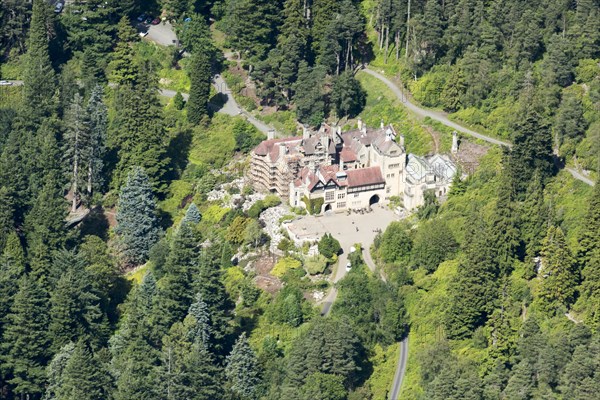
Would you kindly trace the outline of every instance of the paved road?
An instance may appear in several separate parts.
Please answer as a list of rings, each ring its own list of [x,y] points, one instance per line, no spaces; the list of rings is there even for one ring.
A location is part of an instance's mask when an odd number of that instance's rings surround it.
[[[400,343],[400,352],[392,385],[392,389],[389,396],[389,400],[397,400],[400,394],[403,381],[405,375],[408,357],[408,335]]]
[[[400,89],[396,84],[381,74],[366,67],[363,71],[368,74],[375,77],[383,82],[400,100],[406,107],[418,116],[422,118],[428,117],[456,130],[464,133],[492,144],[511,147],[510,143],[503,141],[484,135],[462,126],[448,119],[447,113],[422,108],[412,102],[410,94],[405,91]],[[573,168],[567,167],[566,169],[574,178],[594,187],[594,182]]]

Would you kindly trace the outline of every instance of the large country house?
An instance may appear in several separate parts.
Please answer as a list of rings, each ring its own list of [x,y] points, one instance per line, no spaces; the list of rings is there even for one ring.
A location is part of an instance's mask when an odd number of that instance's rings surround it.
[[[341,128],[324,125],[316,132],[305,129],[302,136],[279,139],[269,138],[257,146],[252,153],[249,176],[256,189],[276,193],[288,200],[292,207],[305,207],[316,204],[320,208],[320,212],[367,208],[376,203],[386,203],[394,196],[399,197],[408,211],[423,204],[425,191],[431,191],[439,198],[445,197],[457,169],[454,163],[445,155],[422,157],[406,153],[403,136],[398,136],[392,125],[384,126],[383,121],[378,129],[369,128],[359,120],[357,129],[342,133]]]

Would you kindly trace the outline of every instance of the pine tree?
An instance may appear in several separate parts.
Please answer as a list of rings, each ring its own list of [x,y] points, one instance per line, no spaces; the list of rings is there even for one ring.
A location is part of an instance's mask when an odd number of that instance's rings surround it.
[[[173,323],[183,320],[192,302],[193,296],[192,286],[195,273],[197,268],[200,250],[197,239],[190,224],[183,223],[174,237],[170,252],[164,266],[164,275],[159,281],[159,294],[155,300],[155,312],[153,325],[156,332],[155,336],[159,338],[166,334],[169,328]]]
[[[167,153],[165,129],[158,92],[157,81],[155,76],[148,65],[144,65],[137,77],[135,85],[129,84],[119,86],[115,94],[115,114],[111,121],[109,132],[108,142],[113,151],[117,151],[118,161],[113,171],[112,188],[119,189],[125,182],[127,175],[132,167],[143,167],[157,193],[162,193],[166,190],[165,175],[170,162]]]
[[[64,156],[70,168],[69,172],[72,200],[71,212],[75,212],[78,207],[81,195],[81,187],[85,179],[85,169],[84,169],[86,154],[90,146],[90,133],[88,124],[86,122],[86,117],[82,98],[79,94],[75,94],[73,101],[66,113],[65,120],[66,128]]]
[[[186,213],[183,220],[184,222],[194,224],[198,224],[201,220],[202,216],[197,206],[192,202],[186,211]]]
[[[53,341],[53,348],[55,352],[70,341],[75,342],[82,339],[91,344],[96,348],[104,345],[109,333],[106,316],[101,310],[100,297],[96,294],[89,275],[86,270],[81,256],[72,251],[63,250],[61,255],[69,264],[66,270],[62,271],[55,288],[51,295],[50,301],[51,305],[50,312],[51,319],[48,330]]]
[[[130,24],[129,19],[124,15],[119,22],[117,27],[118,33],[118,40],[110,67],[112,71],[111,78],[116,84],[121,85],[133,84],[137,83],[139,71],[138,66],[134,60],[134,51],[131,45],[139,40],[138,36],[135,30]]]
[[[349,117],[356,117],[362,110],[366,103],[366,93],[358,80],[356,80],[352,73],[347,71],[337,77],[334,82],[331,95],[331,100],[338,118]]]
[[[2,342],[3,364],[2,369],[9,372],[11,378],[7,381],[11,388],[12,392],[21,396],[38,396],[42,394],[45,386],[45,372],[44,367],[49,359],[49,339],[47,330],[48,322],[48,298],[43,288],[31,277],[22,277],[19,283],[19,290],[15,296],[11,309],[8,315]]]
[[[575,265],[575,261],[567,244],[562,230],[551,226],[542,244],[542,267],[540,272],[542,279],[539,295],[545,309],[549,312],[553,312],[560,307],[568,308],[573,302],[575,297],[576,286],[579,280],[579,273]]]
[[[200,123],[203,117],[207,115],[207,107],[210,93],[211,71],[210,61],[205,54],[199,51],[192,55],[190,65],[190,79],[191,83],[190,96],[187,105],[187,117],[189,122],[196,125]]]
[[[310,68],[306,62],[302,61],[300,64],[297,81],[294,85],[293,88],[296,93],[295,98],[295,102],[297,109],[298,120],[303,123],[312,126],[319,126],[325,117],[325,105],[323,99],[323,84],[325,76],[325,72],[321,67]]]
[[[201,294],[197,294],[196,297],[195,302],[191,304],[186,319],[189,319],[188,325],[189,327],[188,338],[190,342],[204,347],[207,349],[211,346],[212,342],[211,335],[212,337],[212,331],[209,307],[202,299]]]
[[[260,374],[258,362],[255,353],[250,347],[244,332],[236,342],[230,354],[227,358],[225,370],[225,375],[227,378],[227,388],[232,394],[244,400],[257,398],[257,388],[260,382]]]
[[[0,338],[3,332],[7,319],[8,313],[12,304],[13,298],[17,292],[18,288],[18,283],[21,277],[25,275],[26,270],[25,255],[19,238],[15,232],[11,232],[8,236],[5,247],[0,257],[0,293],[3,293],[0,297]]]
[[[449,291],[450,297],[446,317],[446,326],[449,337],[454,338],[462,338],[470,336],[476,328],[483,325],[493,310],[497,295],[497,278],[500,272],[498,264],[496,247],[490,227],[483,221],[477,219],[468,223],[469,229],[467,234],[466,259],[459,265],[458,273],[450,283]]]
[[[211,321],[213,343],[213,351],[218,355],[223,355],[224,343],[227,336],[231,332],[230,317],[229,312],[233,306],[229,297],[221,280],[221,264],[220,266],[222,247],[218,244],[214,244],[210,247],[205,249],[200,257],[199,270],[193,285],[195,293],[199,294],[208,307]]]
[[[28,123],[35,125],[39,124],[43,118],[48,117],[55,111],[54,96],[56,86],[55,75],[49,55],[49,35],[48,28],[53,24],[48,4],[43,0],[34,0],[30,24],[29,37],[27,41],[27,51],[24,75],[24,110]]]
[[[75,349],[75,344],[71,342],[61,348],[53,357],[51,361],[46,368],[46,374],[48,383],[42,400],[53,400],[57,399],[57,393],[63,384],[63,375],[65,368]]]
[[[533,263],[532,259],[539,255],[540,250],[545,228],[544,225],[546,221],[544,201],[543,188],[540,176],[536,173],[533,177],[531,183],[527,188],[525,199],[521,206],[521,229],[523,240],[525,244],[525,248],[526,262]],[[532,276],[528,276],[530,279]]]
[[[79,341],[74,347],[73,351],[66,364],[62,373],[60,386],[56,389],[56,399],[73,400],[79,399],[84,400],[109,399],[112,394],[106,389],[111,389],[111,379],[106,369],[83,341]]]
[[[96,85],[92,91],[86,107],[87,120],[90,136],[89,144],[85,153],[87,172],[87,196],[90,197],[95,193],[100,192],[104,182],[103,170],[104,164],[103,160],[106,152],[106,146],[108,122],[108,111],[106,106],[103,101],[103,90],[100,85]]]
[[[156,214],[156,205],[148,177],[143,169],[139,167],[135,167],[128,176],[127,181],[120,193],[116,219],[118,224],[115,230],[119,236],[123,249],[123,256],[126,263],[134,265],[142,264],[147,260],[150,248],[159,240],[159,229]]]

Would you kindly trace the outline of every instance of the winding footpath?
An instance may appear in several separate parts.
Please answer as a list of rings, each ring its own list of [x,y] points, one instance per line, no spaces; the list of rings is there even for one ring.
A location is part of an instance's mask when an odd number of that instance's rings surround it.
[[[458,131],[487,142],[496,145],[511,147],[510,143],[481,134],[454,122],[448,119],[447,114],[443,112],[425,109],[412,102],[410,94],[400,88],[393,82],[381,74],[368,68],[366,68],[362,71],[380,80],[395,94],[405,107],[419,117],[423,118],[428,117]],[[590,186],[594,186],[594,182],[589,178],[582,174],[574,168],[566,167],[565,169],[576,179],[581,181]]]

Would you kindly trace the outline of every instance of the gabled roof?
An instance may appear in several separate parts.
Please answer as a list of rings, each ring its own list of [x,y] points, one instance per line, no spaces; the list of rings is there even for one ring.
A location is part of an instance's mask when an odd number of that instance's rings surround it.
[[[348,187],[357,187],[369,185],[380,184],[385,183],[380,167],[376,166],[377,167],[363,168],[350,170],[346,170],[348,181]]]
[[[271,161],[275,161],[279,158],[280,154],[280,145],[285,145],[288,149],[288,153],[293,153],[296,145],[300,144],[302,137],[289,137],[291,138],[275,139],[266,140],[262,142],[254,149],[254,153],[259,156],[270,156]]]

